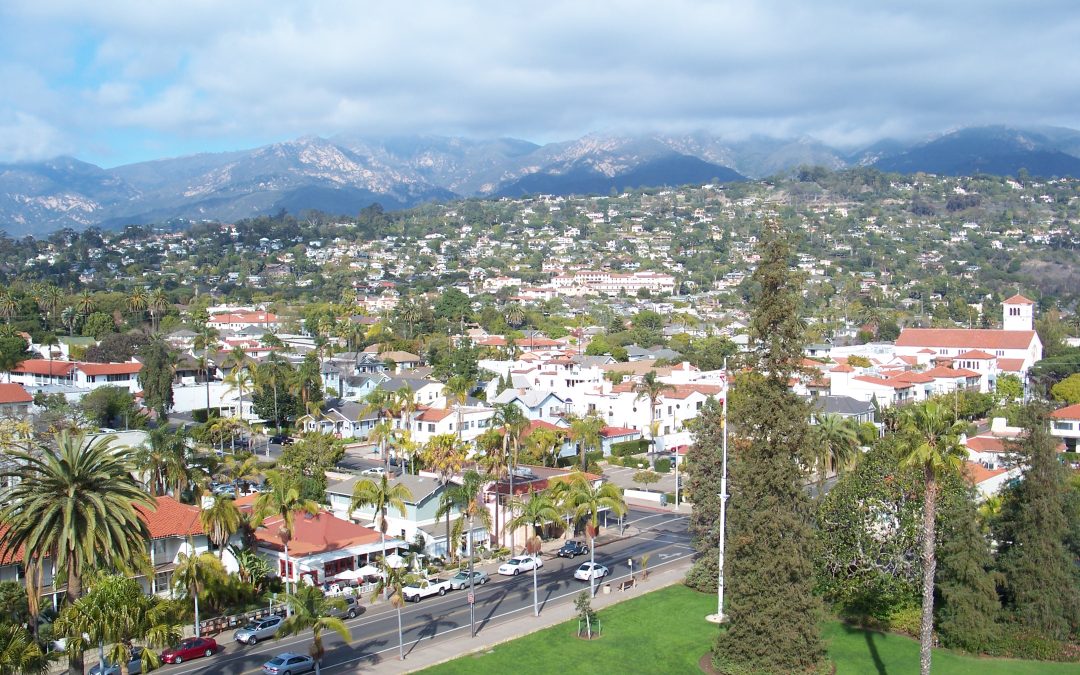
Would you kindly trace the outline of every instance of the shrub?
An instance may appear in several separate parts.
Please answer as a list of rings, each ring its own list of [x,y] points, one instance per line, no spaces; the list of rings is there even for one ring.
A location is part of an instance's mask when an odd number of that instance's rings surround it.
[[[887,623],[890,630],[918,639],[920,635],[921,627],[921,605],[906,605],[894,609],[888,614]]]
[[[987,652],[992,656],[1035,660],[1054,661],[1065,660],[1068,655],[1065,644],[1030,629],[1026,629],[1018,625],[1010,624],[1002,626],[997,638]]]
[[[649,443],[645,438],[632,441],[626,441],[614,443],[610,446],[611,456],[623,457],[631,455],[640,454],[648,451]]]
[[[671,472],[671,460],[667,458],[663,458],[656,461],[655,468],[655,472],[663,474]]]

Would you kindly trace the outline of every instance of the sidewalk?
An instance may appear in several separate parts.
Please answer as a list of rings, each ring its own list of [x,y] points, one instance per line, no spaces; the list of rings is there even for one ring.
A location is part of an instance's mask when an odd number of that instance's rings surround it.
[[[529,610],[522,611],[520,616],[505,622],[486,627],[473,640],[467,637],[446,639],[420,645],[403,661],[396,660],[396,652],[387,654],[380,663],[373,665],[363,664],[356,671],[386,674],[411,673],[470,654],[491,649],[496,646],[523,636],[573,619],[576,615],[573,602],[563,602],[541,610],[541,617],[534,617]],[[686,558],[661,567],[651,567],[647,581],[639,582],[636,587],[623,592],[618,590],[619,580],[599,585],[597,594],[593,601],[593,607],[598,611],[622,601],[633,599],[645,593],[682,582],[690,565],[690,559]],[[605,586],[610,586],[610,592],[604,593]]]

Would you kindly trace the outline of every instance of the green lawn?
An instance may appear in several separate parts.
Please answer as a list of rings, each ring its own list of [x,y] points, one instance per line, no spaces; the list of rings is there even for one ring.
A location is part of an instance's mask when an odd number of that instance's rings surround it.
[[[475,656],[466,656],[422,672],[437,674],[470,673],[545,673],[562,672],[606,674],[616,672],[653,673],[698,673],[698,658],[710,648],[717,627],[704,621],[705,615],[715,610],[715,596],[700,594],[680,585],[666,588],[601,610],[599,615],[603,625],[603,637],[590,643],[576,638],[576,620],[534,633]],[[918,671],[919,643],[908,638],[857,630],[830,621],[824,629],[830,655],[836,663],[838,675],[904,675]],[[934,674],[1020,675],[1080,673],[1080,665],[975,658],[935,649]]]

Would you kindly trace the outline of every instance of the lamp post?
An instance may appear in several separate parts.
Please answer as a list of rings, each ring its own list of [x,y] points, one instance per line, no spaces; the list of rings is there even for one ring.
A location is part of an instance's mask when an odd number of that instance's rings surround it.
[[[727,490],[727,441],[728,437],[727,420],[727,406],[730,390],[727,367],[727,358],[724,362],[724,379],[725,383],[722,413],[722,425],[723,429],[721,490],[719,496],[721,501],[719,523],[720,529],[718,547],[718,610],[716,614],[707,616],[707,620],[716,623],[723,623],[726,618],[724,614],[724,598],[725,582],[724,578],[725,556],[726,512],[726,504],[729,497]]]

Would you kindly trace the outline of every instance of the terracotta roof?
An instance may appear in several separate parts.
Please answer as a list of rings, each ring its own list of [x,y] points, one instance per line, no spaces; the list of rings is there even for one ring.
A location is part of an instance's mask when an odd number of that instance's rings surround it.
[[[956,369],[943,366],[938,366],[923,372],[926,375],[936,379],[953,378],[963,378],[979,377],[979,373],[965,369]]]
[[[639,430],[621,427],[616,427],[604,426],[600,432],[601,435],[605,437],[635,435],[640,435],[641,433]]]
[[[506,346],[507,342],[502,336],[489,336],[475,343],[479,346],[488,346],[499,347]]]
[[[1003,473],[1008,470],[1004,468],[992,469],[988,469],[977,462],[965,461],[963,469],[965,476],[973,485],[977,485]]]
[[[932,382],[934,378],[924,373],[911,371],[907,371],[895,375],[892,379],[902,382],[908,382],[914,384],[923,384]]]
[[[300,557],[339,550],[350,547],[378,542],[381,538],[377,531],[336,517],[324,511],[314,516],[297,513],[295,518],[293,535],[289,543],[290,556]],[[278,531],[282,520],[279,515],[265,519],[262,527],[256,530],[255,536],[262,545],[279,551],[282,547]]]
[[[717,385],[693,384],[676,385],[673,390],[666,390],[662,393],[664,398],[680,399],[684,399],[695,393],[706,395],[706,396],[720,394],[723,388]]]
[[[1024,363],[1024,359],[1000,358],[997,361],[997,368],[1001,371],[1015,373],[1021,372]]]
[[[29,403],[33,401],[33,397],[25,390],[21,384],[15,383],[5,383],[0,385],[0,404],[6,404]]]
[[[416,419],[423,422],[439,422],[454,413],[454,410],[443,408],[430,408],[423,411]]]
[[[88,376],[131,374],[135,374],[141,371],[142,367],[142,363],[77,363],[75,367]]]
[[[855,372],[855,369],[851,366],[845,363],[831,369],[829,372],[840,373],[848,373]]]
[[[857,376],[852,379],[859,381],[884,387],[895,389],[904,389],[913,386],[909,383],[895,380],[887,380],[880,378],[869,376]]]
[[[960,354],[955,357],[957,359],[986,360],[993,360],[995,356],[981,350],[971,350]]]
[[[1004,300],[1002,304],[1012,304],[1035,305],[1034,301],[1031,300],[1019,294],[1017,294],[1005,300]]]
[[[895,342],[896,347],[927,347],[973,349],[1027,349],[1036,337],[1035,331],[1013,331],[982,329],[927,329],[905,328]]]
[[[69,376],[75,366],[73,362],[42,359],[28,359],[10,372],[21,374],[46,375],[55,376]]]
[[[1001,453],[1006,452],[1005,439],[989,436],[975,436],[967,440],[966,447],[975,452],[986,453]]]
[[[1080,404],[1074,404],[1069,406],[1061,408],[1050,413],[1050,417],[1055,419],[1080,420]]]
[[[196,506],[182,504],[173,498],[166,496],[156,497],[157,509],[152,511],[140,505],[134,506],[148,526],[152,539],[158,539],[172,537],[185,537],[205,534],[199,519],[200,510]]]
[[[243,323],[257,324],[274,323],[279,319],[274,313],[268,312],[239,312],[237,313],[229,313],[217,314],[209,318],[209,323]]]

